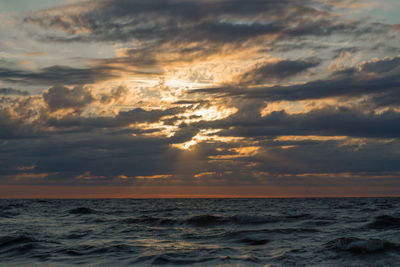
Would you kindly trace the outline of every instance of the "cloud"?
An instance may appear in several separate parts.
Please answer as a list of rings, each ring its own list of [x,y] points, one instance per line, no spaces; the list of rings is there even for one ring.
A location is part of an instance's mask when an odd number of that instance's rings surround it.
[[[267,34],[279,34],[291,36],[310,35],[328,35],[335,31],[343,31],[354,29],[354,24],[346,24],[336,20],[335,15],[324,10],[320,10],[311,5],[314,1],[307,0],[300,3],[288,0],[280,1],[255,1],[250,3],[244,0],[218,1],[162,1],[154,0],[148,1],[104,0],[102,1],[85,1],[85,6],[80,3],[65,6],[55,10],[35,12],[24,18],[24,22],[37,25],[46,29],[53,29],[66,35],[47,36],[50,40],[67,41],[107,41],[150,40],[156,36],[165,39],[173,38],[173,33],[179,32],[181,34],[175,36],[181,41],[187,41],[190,36],[196,41],[207,39],[217,41],[230,42],[239,39],[243,40]],[[313,20],[303,20],[308,17],[313,17]],[[243,21],[248,23],[237,23],[237,21]],[[303,22],[301,25],[293,22]]]
[[[356,31],[360,35],[371,33],[372,30],[383,33],[387,30],[383,24],[379,27],[353,20],[347,20],[321,5],[318,1],[308,0],[299,2],[289,0],[277,1],[257,1],[235,0],[195,1],[153,0],[147,1],[103,0],[101,1],[85,1],[81,3],[71,4],[52,9],[33,12],[23,19],[23,24],[43,29],[42,35],[38,35],[41,40],[63,43],[79,43],[100,42],[125,43],[126,48],[123,55],[113,59],[105,59],[102,63],[147,66],[163,66],[176,62],[192,62],[206,59],[213,56],[222,57],[232,56],[233,53],[240,54],[247,50],[252,51],[259,50],[260,54],[267,49],[276,46],[278,50],[282,42],[296,40],[301,42],[304,38],[321,37],[328,37],[334,34],[353,35]]]
[[[251,88],[234,86],[225,86],[221,87],[205,88],[189,91],[188,94],[200,93],[204,93],[221,97],[238,97],[263,99],[267,101],[279,101],[284,100],[293,101],[328,98],[333,97],[359,97],[367,95],[371,96],[372,103],[376,98],[376,104],[389,104],[385,99],[389,100],[385,95],[397,95],[398,89],[400,82],[398,78],[400,73],[400,57],[394,57],[360,63],[357,67],[347,68],[336,72],[326,79],[308,81],[302,84],[297,84],[285,86],[276,86]],[[391,102],[396,105],[396,100]]]
[[[309,69],[318,66],[320,62],[316,60],[282,60],[275,63],[266,63],[257,65],[252,69],[246,72],[239,75],[236,79],[238,80],[238,84],[243,85],[258,85],[267,82],[279,81],[293,77],[308,70]],[[236,82],[235,79],[234,77],[234,82]]]
[[[6,175],[22,173],[53,173],[43,181],[37,181],[38,183],[77,184],[92,183],[97,184],[101,183],[106,184],[113,181],[118,176],[124,173],[127,177],[144,176],[150,176],[156,173],[171,173],[177,156],[177,149],[171,149],[164,138],[149,136],[133,136],[128,134],[112,135],[103,135],[103,130],[96,133],[84,134],[65,133],[53,134],[45,138],[38,138],[34,143],[23,139],[16,143],[11,140],[7,143],[1,145],[10,151],[7,158],[1,156],[0,170],[2,174],[0,179],[8,179]],[[99,180],[77,180],[73,178],[90,171],[91,177],[103,177]],[[15,167],[25,165],[35,164],[35,170],[19,170]]]
[[[222,134],[233,136],[254,137],[261,136],[266,137],[270,137],[282,135],[301,135],[334,136],[366,137],[368,138],[396,138],[400,137],[400,127],[397,126],[400,121],[400,113],[389,111],[380,114],[363,112],[340,107],[338,108],[330,108],[318,109],[305,113],[289,115],[283,111],[277,112],[273,112],[263,117],[253,117],[252,119],[246,116],[237,118],[233,117],[229,118],[225,121],[221,121],[212,126],[217,128],[232,129],[222,131]]]
[[[127,111],[120,111],[116,116],[112,117],[111,116],[105,117],[100,116],[90,117],[84,117],[76,115],[71,115],[65,116],[59,119],[55,118],[48,119],[48,124],[53,127],[62,128],[81,127],[86,130],[89,128],[109,128],[126,127],[131,124],[149,122],[147,123],[158,122],[162,117],[174,115],[183,111],[183,108],[172,108],[163,110],[159,109],[145,110],[141,108],[138,108]]]
[[[355,188],[360,185],[368,187],[399,185],[395,180],[400,172],[400,108],[399,104],[400,70],[397,36],[398,25],[391,25],[366,10],[370,6],[355,0],[254,1],[240,0],[147,0],[90,0],[86,1],[71,1],[59,6],[17,15],[22,27],[10,25],[5,33],[13,43],[1,42],[6,60],[0,61],[0,184],[14,185],[71,186],[137,188],[141,186],[168,188],[192,187],[219,188],[240,192],[249,185],[255,192],[261,188],[287,189],[293,194],[310,189],[346,188],[346,182]],[[32,64],[25,65],[27,55]],[[384,39],[391,45],[381,44]]]
[[[17,139],[25,138],[29,139],[34,138],[38,136],[40,132],[40,126],[36,123],[30,123],[23,118],[17,117],[11,113],[11,110],[6,108],[0,108],[0,129],[1,127],[0,136],[0,140]]]
[[[29,92],[25,91],[12,88],[0,88],[0,95],[20,95],[25,96],[29,95]]]
[[[106,104],[114,103],[117,102],[125,100],[129,91],[129,89],[125,86],[119,86],[112,89],[110,94],[105,94],[101,95],[101,97],[100,102]]]
[[[0,67],[0,79],[7,82],[14,83],[25,84],[52,85],[56,84],[69,85],[80,85],[89,84],[106,80],[119,77],[119,74],[115,74],[113,71],[114,69],[110,67],[77,68],[56,65],[49,67],[43,68],[36,72],[29,71],[25,70],[11,69],[3,67]]]
[[[71,108],[77,111],[80,111],[94,101],[94,97],[89,89],[85,87],[75,87],[71,89],[63,86],[53,86],[43,93],[43,98],[48,107],[50,111],[56,111],[62,109],[69,109]]]

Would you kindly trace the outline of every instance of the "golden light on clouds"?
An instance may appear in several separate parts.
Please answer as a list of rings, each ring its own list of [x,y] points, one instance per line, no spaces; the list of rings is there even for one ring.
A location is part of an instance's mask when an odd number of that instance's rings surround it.
[[[201,178],[207,176],[211,176],[216,174],[216,172],[203,172],[201,173],[196,174],[192,177],[197,178]]]
[[[107,186],[168,185],[177,190],[176,184],[233,187],[239,192],[240,185],[278,184],[283,174],[340,173],[344,178],[349,173],[362,173],[353,177],[367,183],[376,173],[391,172],[383,179],[392,179],[390,174],[400,172],[400,117],[399,92],[400,62],[398,33],[400,22],[393,7],[400,7],[391,0],[378,2],[313,0],[309,1],[203,1],[199,0],[179,1],[174,0],[152,1],[87,0],[83,1],[7,1],[0,12],[0,184],[80,185]],[[298,174],[280,189],[292,188],[298,195]],[[312,184],[306,181],[302,188]],[[171,195],[181,195],[176,190]],[[336,185],[334,181],[325,187]]]
[[[135,176],[136,179],[164,179],[172,177],[172,175],[167,175],[163,174],[161,175],[157,175],[141,176]]]
[[[199,133],[194,136],[191,140],[184,143],[177,144],[173,144],[172,146],[183,150],[189,150],[199,143],[202,142],[225,142],[227,143],[238,142],[244,139],[243,138],[233,137],[220,136],[216,134],[222,129],[201,129]]]
[[[233,152],[233,154],[224,155],[212,156],[208,157],[211,159],[214,160],[222,159],[220,160],[227,159],[232,159],[246,157],[250,157],[255,156],[258,152],[260,148],[259,146],[252,146],[248,147],[240,147],[228,149],[225,151],[229,152]],[[220,149],[218,150],[222,152],[226,150],[223,149]]]
[[[273,112],[278,112],[283,111],[288,114],[292,115],[306,113],[315,110],[322,109],[328,107],[335,107],[340,99],[336,98],[324,98],[326,99],[312,100],[286,101],[282,101],[266,102],[266,106],[260,111],[261,116],[265,117],[265,116],[269,115]],[[349,99],[341,102],[341,106],[348,106],[353,105],[358,102]]]
[[[211,121],[223,119],[228,117],[236,113],[238,109],[236,108],[227,108],[223,106],[212,106],[208,108],[201,108],[196,110],[191,114],[189,115],[192,115],[200,117],[199,119],[207,121]]]
[[[294,136],[280,136],[274,139],[274,141],[298,141],[313,140],[320,141],[339,140],[344,140],[348,138],[347,136],[317,136],[311,135],[305,136],[298,135]]]

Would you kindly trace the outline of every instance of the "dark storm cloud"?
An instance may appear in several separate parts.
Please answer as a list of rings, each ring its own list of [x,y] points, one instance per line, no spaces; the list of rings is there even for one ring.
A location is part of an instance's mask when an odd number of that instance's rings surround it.
[[[177,184],[236,185],[282,184],[286,186],[305,186],[317,183],[333,187],[339,176],[348,173],[361,177],[357,182],[369,184],[369,177],[387,175],[394,177],[400,170],[400,114],[398,109],[400,93],[400,57],[375,59],[352,66],[357,60],[355,53],[370,51],[384,40],[396,46],[394,30],[399,27],[356,17],[350,20],[347,11],[342,13],[338,8],[352,8],[362,2],[351,0],[272,0],[268,1],[228,0],[92,0],[81,2],[74,1],[56,8],[31,12],[23,18],[23,28],[31,37],[63,47],[85,46],[89,42],[108,42],[90,57],[101,55],[106,45],[115,44],[106,51],[104,58],[90,58],[91,67],[77,68],[57,65],[36,70],[17,69],[18,64],[1,64],[0,81],[26,86],[44,85],[46,89],[40,95],[29,96],[26,92],[11,88],[0,88],[0,184],[63,184],[67,185],[152,184],[173,185]],[[201,78],[210,84],[220,76],[235,77],[234,81],[221,81],[222,86],[188,91],[186,96],[177,85],[165,86],[169,82],[184,80],[190,75],[178,73],[182,62],[191,64],[184,72],[197,72],[197,67],[206,69],[212,78]],[[308,107],[291,114],[288,109],[259,114],[274,101],[294,102],[316,99],[337,98]],[[147,81],[142,84],[142,76],[165,74],[165,83],[146,89]],[[125,80],[130,87],[103,84],[100,89],[92,84],[116,78],[125,78],[124,74],[131,74]],[[224,108],[238,109],[236,113],[224,118],[208,121],[204,118],[224,116]],[[167,175],[168,179],[139,180],[135,176]],[[189,150],[178,149],[182,143],[192,141],[193,145]],[[383,46],[367,57],[374,57],[378,50],[387,54],[389,47]],[[225,71],[214,70],[213,63],[226,66]],[[349,61],[337,66],[327,61],[340,62],[344,59]],[[75,60],[85,52],[86,48],[77,52]],[[195,183],[192,176],[201,173],[209,173],[197,177]],[[108,54],[114,48],[118,57]],[[241,73],[245,66],[254,66]],[[365,55],[360,55],[360,60],[365,60]],[[39,66],[46,62],[37,60]]]
[[[274,181],[279,184],[281,179],[289,175],[301,174],[300,178],[304,173],[320,179],[322,178],[326,184],[334,183],[334,178],[342,178],[345,172],[356,175],[362,172],[365,177],[377,175],[382,175],[386,172],[398,172],[400,160],[393,148],[399,148],[399,143],[395,141],[386,143],[371,141],[360,146],[356,144],[352,145],[343,145],[343,142],[335,141],[320,141],[297,143],[293,142],[291,147],[283,149],[279,141],[267,140],[257,144],[260,148],[257,155],[236,158],[222,162],[213,162],[210,169],[214,170],[223,169],[229,169],[240,174],[230,176],[229,181],[245,184],[247,182],[257,184],[262,183],[263,179]],[[203,151],[207,151],[209,155],[215,156],[229,154],[220,151],[223,147],[214,147],[210,144],[202,143],[199,149]],[[252,176],[258,172],[266,172],[266,177],[262,178]],[[242,168],[250,163],[252,163],[251,173]],[[330,174],[328,178],[324,176],[324,172]],[[308,185],[308,181],[302,181]],[[242,179],[245,174],[246,179]]]
[[[199,129],[195,127],[191,127],[187,125],[181,125],[179,130],[176,132],[174,134],[170,139],[170,142],[173,143],[183,143],[191,140],[193,136],[195,136],[199,131]]]
[[[87,182],[83,179],[79,180],[78,176],[88,172],[93,176],[104,177],[102,180],[111,181],[121,174],[129,176],[146,175],[154,174],[154,172],[170,172],[176,155],[176,150],[170,148],[168,142],[161,138],[149,137],[133,137],[132,135],[104,136],[100,133],[95,135],[93,133],[89,135],[66,134],[56,135],[31,142],[24,140],[17,142],[10,141],[6,143],[2,144],[4,151],[8,150],[8,156],[4,153],[0,153],[0,173],[3,175],[14,175],[22,172],[15,167],[20,166],[35,165],[34,170],[30,170],[29,173],[52,173],[45,181],[46,183],[57,182],[63,184],[81,184]],[[8,178],[4,176],[0,176],[3,180]],[[95,178],[94,184],[99,181]],[[23,182],[33,182],[28,180]],[[45,182],[38,180],[39,183]]]
[[[216,128],[231,128],[228,130],[224,130],[222,134],[233,136],[254,137],[261,136],[298,135],[341,136],[376,138],[396,138],[400,137],[400,113],[392,111],[388,111],[381,114],[369,113],[364,113],[359,111],[346,108],[339,108],[335,109],[329,108],[315,110],[302,114],[288,114],[283,111],[279,112],[274,112],[264,117],[256,117],[252,119],[247,116],[237,118],[233,117],[222,123],[227,123],[224,125],[215,125]]]
[[[20,95],[25,96],[29,95],[29,92],[27,91],[20,90],[12,88],[0,88],[0,95]]]
[[[370,61],[361,64],[357,67],[349,68],[335,72],[328,78],[324,80],[318,80],[307,82],[303,84],[284,86],[260,87],[255,88],[239,87],[232,86],[211,88],[199,89],[188,92],[191,93],[204,93],[224,97],[229,96],[262,99],[270,101],[274,101],[287,100],[292,101],[312,99],[317,99],[333,97],[359,97],[365,95],[371,96],[372,100],[377,99],[377,104],[388,104],[389,99],[385,96],[397,95],[400,87],[400,56],[393,58],[387,58],[382,60]],[[391,102],[395,105],[399,104],[395,97]]]
[[[286,29],[287,35],[316,34],[328,33],[337,28],[346,28],[346,25],[336,26],[331,14],[314,8],[310,6],[311,1],[304,1],[300,3],[296,1],[246,1],[242,0],[222,1],[175,1],[171,0],[163,1],[155,0],[147,1],[106,0],[102,1],[86,1],[87,10],[81,4],[81,11],[54,15],[50,13],[42,12],[25,18],[24,22],[38,25],[44,28],[61,29],[67,36],[53,36],[53,39],[63,41],[87,41],[91,40],[104,41],[126,41],[130,39],[143,39],[172,38],[179,32],[179,39],[187,39],[201,40],[206,39],[218,41],[231,41],[238,38],[242,39],[265,34],[278,33]],[[321,23],[304,23],[296,27],[288,27],[290,20],[298,21],[308,16],[318,17],[325,14],[325,18],[320,20]],[[262,22],[242,24],[230,20],[254,20]],[[89,34],[80,34],[79,29],[89,29]],[[325,30],[321,31],[318,25],[322,26]]]
[[[0,156],[1,160],[0,167],[2,174],[18,174],[17,166],[28,166],[34,164],[36,168],[29,173],[56,173],[41,181],[19,181],[19,183],[73,184],[77,185],[88,184],[107,184],[117,179],[117,175],[125,175],[129,177],[152,175],[156,173],[165,174],[188,175],[202,172],[206,170],[224,173],[224,170],[234,171],[235,175],[226,174],[220,177],[214,177],[206,183],[211,185],[222,181],[240,185],[250,183],[254,185],[261,184],[265,181],[273,181],[280,175],[311,173],[318,177],[319,173],[330,172],[335,179],[335,173],[348,172],[365,172],[365,178],[376,173],[399,171],[399,158],[395,152],[393,147],[400,147],[395,141],[387,144],[370,142],[358,149],[354,147],[343,146],[337,142],[292,143],[295,147],[288,149],[281,149],[271,139],[257,144],[262,147],[258,154],[251,157],[237,158],[232,160],[208,161],[208,156],[231,155],[235,153],[221,151],[234,147],[234,144],[205,142],[198,145],[195,159],[180,159],[180,163],[190,167],[190,171],[173,169],[182,152],[170,147],[167,139],[155,137],[133,136],[126,134],[107,136],[100,134],[74,135],[61,135],[39,140],[35,142],[22,141],[16,142],[11,141],[3,145],[3,149],[8,151],[8,158],[3,152]],[[256,171],[263,171],[271,174],[264,178],[253,176]],[[243,167],[250,163],[258,164],[249,172]],[[85,172],[90,172],[87,179],[77,178]],[[179,183],[192,184],[192,179],[186,178]],[[328,185],[335,182],[328,178],[324,184]],[[128,183],[136,183],[136,180],[129,179]],[[167,183],[171,183],[172,179],[168,179]]]
[[[60,119],[53,118],[48,121],[49,126],[60,128],[82,127],[85,131],[89,128],[108,128],[125,127],[130,125],[130,124],[147,122],[150,123],[159,121],[162,117],[168,116],[175,115],[184,111],[184,108],[171,108],[162,110],[162,109],[145,110],[141,108],[138,108],[127,111],[121,111],[114,117],[103,117],[99,116],[93,117],[86,117],[70,115],[64,117]]]
[[[285,79],[290,78],[304,72],[313,67],[319,66],[320,62],[316,60],[284,60],[274,63],[267,63],[259,65],[252,69],[239,75],[237,78],[239,84],[244,85],[255,85],[273,81],[279,81]]]
[[[45,180],[29,181],[20,181],[24,183],[53,183],[64,184],[107,183],[121,175],[132,177],[140,175],[152,175],[156,172],[171,173],[179,150],[169,147],[173,142],[183,140],[184,136],[171,138],[145,135],[157,132],[157,129],[144,130],[139,128],[123,128],[135,123],[156,122],[166,116],[171,116],[184,112],[185,108],[175,108],[146,110],[138,108],[127,111],[121,111],[114,117],[82,117],[77,113],[65,115],[59,119],[48,117],[45,113],[35,119],[22,118],[22,114],[13,115],[15,110],[7,109],[0,109],[0,126],[2,130],[0,134],[0,177],[3,183],[13,183],[10,177],[21,174],[38,175],[45,174]],[[76,94],[70,95],[74,90],[82,90],[77,88],[71,89],[62,88],[70,91],[63,93],[75,100]],[[67,107],[76,107],[76,101],[68,103]],[[87,172],[86,178],[78,178]],[[66,108],[65,100],[61,105]],[[27,169],[23,166],[34,166]],[[67,96],[63,95],[58,100],[62,99]],[[32,101],[26,105],[32,105]],[[56,108],[60,108],[57,103]]]
[[[45,138],[38,136],[34,142],[21,139],[17,142],[10,139],[2,145],[0,170],[3,175],[16,175],[26,172],[18,169],[19,166],[36,166],[28,173],[51,173],[42,181],[20,181],[20,183],[73,184],[107,184],[117,181],[120,174],[130,177],[160,174],[191,175],[205,170],[223,173],[227,170],[233,171],[235,175],[223,175],[206,182],[210,184],[229,181],[229,184],[263,183],[264,178],[253,177],[255,171],[262,171],[270,173],[264,180],[274,181],[275,177],[281,175],[309,173],[315,174],[328,172],[333,174],[343,172],[376,172],[383,171],[390,172],[399,171],[399,159],[394,148],[400,146],[397,141],[382,143],[372,141],[359,148],[355,145],[347,146],[338,141],[273,141],[277,135],[345,135],[373,138],[380,137],[389,138],[398,137],[400,133],[400,117],[398,113],[388,112],[381,114],[365,114],[352,110],[320,110],[304,114],[292,115],[281,112],[275,112],[265,117],[253,115],[258,112],[249,104],[246,109],[239,110],[237,114],[221,121],[194,123],[190,125],[182,125],[172,138],[142,135],[139,131],[137,136],[132,136],[133,130],[120,131],[121,127],[135,121],[154,121],[165,115],[176,114],[182,110],[156,110],[152,113],[140,109],[130,111],[109,120],[110,125],[104,122],[92,125],[97,131],[55,132]],[[171,147],[171,144],[189,141],[200,129],[214,128],[225,128],[219,135],[246,137],[242,143],[204,141],[196,146],[196,158],[181,158],[183,152]],[[239,146],[245,146],[249,141],[260,147],[259,154],[249,157],[241,157],[231,160],[209,161],[209,157],[236,155],[231,149]],[[56,125],[52,127],[85,127],[94,121],[82,119],[80,124],[75,122],[71,124]],[[186,168],[179,170],[175,169],[178,158]],[[251,163],[255,164],[250,173],[244,166]],[[191,185],[191,180],[187,178],[179,182]],[[289,149],[281,149],[280,146],[295,146]],[[84,178],[76,178],[87,172]],[[137,183],[131,179],[126,183]],[[115,126],[116,132],[111,128]]]
[[[186,111],[189,107],[174,107],[162,109],[151,109],[147,110],[140,108],[135,108],[125,111],[119,111],[117,115],[113,116],[103,116],[99,114],[87,116],[82,115],[83,111],[100,105],[116,103],[127,96],[128,88],[121,86],[113,88],[109,94],[94,95],[90,87],[82,86],[69,87],[61,86],[52,86],[40,95],[30,96],[4,96],[0,97],[0,124],[2,131],[0,135],[0,139],[31,138],[36,138],[44,135],[50,136],[56,133],[67,132],[79,134],[81,132],[106,129],[113,129],[115,135],[116,130],[122,130],[129,125],[137,123],[154,123],[168,118],[177,121],[174,117]],[[131,134],[135,134],[150,133],[160,131],[157,129],[150,130],[136,129],[131,129]],[[53,116],[53,112],[59,111],[57,116]]]
[[[50,66],[52,67],[43,68],[36,72],[24,70],[9,69],[4,67],[0,67],[0,80],[13,83],[27,84],[52,85],[56,84],[69,85],[78,85],[89,84],[106,80],[119,77],[112,71],[115,69],[108,67],[80,68],[76,68],[65,66]]]
[[[193,105],[209,103],[209,101],[205,100],[180,100],[175,102],[172,104],[179,105]]]
[[[356,173],[364,172],[363,176],[381,175],[385,172],[399,172],[399,167],[400,159],[394,149],[399,147],[398,141],[394,141],[385,143],[371,140],[361,145],[356,144],[352,145],[345,145],[341,142],[335,141],[321,141],[310,143],[297,144],[293,143],[293,147],[286,149],[271,145],[271,143],[266,143],[262,145],[265,149],[264,152],[253,158],[255,162],[259,162],[258,170],[270,172],[277,174],[292,174],[313,173],[318,177],[318,173],[331,173],[331,178],[343,177],[343,172]],[[329,178],[325,181],[329,184]]]
[[[389,57],[379,60],[378,59],[374,60],[368,61],[360,65],[360,71],[365,73],[380,74],[387,73],[400,72],[400,56],[392,58],[390,58]]]
[[[71,108],[78,111],[82,110],[87,106],[94,101],[94,97],[89,89],[84,87],[75,87],[71,89],[67,88],[63,86],[53,86],[43,93],[43,98],[48,107],[50,111],[58,111],[56,110]]]
[[[307,39],[335,36],[342,38],[369,36],[391,31],[393,26],[383,24],[375,25],[367,21],[347,20],[332,10],[333,4],[328,1],[311,0],[299,1],[290,0],[274,1],[220,0],[203,1],[197,0],[182,1],[170,0],[131,1],[125,0],[101,0],[65,5],[55,9],[33,12],[23,19],[26,25],[38,26],[44,30],[41,35],[36,33],[35,37],[45,41],[51,41],[64,43],[73,42],[96,42],[129,43],[131,47],[127,47],[116,58],[94,59],[95,66],[116,66],[125,67],[132,66],[143,68],[142,74],[162,73],[165,66],[176,63],[188,63],[208,59],[212,56],[222,57],[249,50],[253,53],[277,52],[302,49],[301,43]],[[289,68],[293,68],[293,74],[298,70],[312,66],[286,65],[285,71],[278,77],[291,76]],[[321,42],[317,40],[308,40],[307,49],[323,49]],[[109,72],[95,76],[99,79],[106,79]],[[279,80],[277,76],[271,74],[270,78]],[[87,80],[91,80],[90,76],[85,75]],[[82,81],[73,84],[84,84]]]
[[[17,117],[13,116],[10,109],[6,108],[0,108],[0,143],[2,139],[3,140],[14,139],[28,138],[33,138],[37,137],[40,131],[40,125],[37,123],[31,123],[27,122],[25,118]]]
[[[11,115],[7,109],[0,109],[0,129],[1,127],[0,135],[0,139],[9,138],[14,138],[18,136],[21,136],[19,126],[21,123],[20,121],[12,119]]]
[[[81,4],[66,5],[55,10],[35,12],[24,18],[24,23],[38,26],[47,31],[41,39],[59,42],[139,42],[131,49],[127,49],[126,56],[102,61],[103,64],[120,64],[142,66],[167,64],[177,61],[192,61],[201,59],[211,55],[217,55],[229,49],[234,51],[258,47],[260,51],[267,49],[266,46],[285,40],[298,40],[305,37],[316,36],[322,37],[334,34],[352,34],[356,31],[368,33],[370,25],[365,25],[361,22],[344,20],[328,9],[319,1],[294,1],[290,0],[276,1],[219,0],[211,1],[198,1],[152,0],[148,1],[104,0],[102,1],[87,1]],[[170,55],[162,59],[156,57],[161,54]]]

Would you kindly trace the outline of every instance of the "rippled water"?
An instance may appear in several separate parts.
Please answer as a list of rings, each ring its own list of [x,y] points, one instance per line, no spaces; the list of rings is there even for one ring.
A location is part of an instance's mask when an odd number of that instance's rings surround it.
[[[72,265],[105,266],[187,265],[204,266],[400,266],[400,213],[399,198],[349,198],[345,199],[163,199],[139,200],[135,199],[89,200],[0,200],[0,266],[67,266]]]

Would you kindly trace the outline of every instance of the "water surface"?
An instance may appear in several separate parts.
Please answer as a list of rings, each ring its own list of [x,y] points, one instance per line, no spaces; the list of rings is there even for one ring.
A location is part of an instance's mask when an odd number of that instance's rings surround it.
[[[344,198],[340,199],[141,199],[59,200],[0,200],[0,266],[147,266],[151,265],[236,266],[399,266],[400,258],[400,215],[399,198]]]

